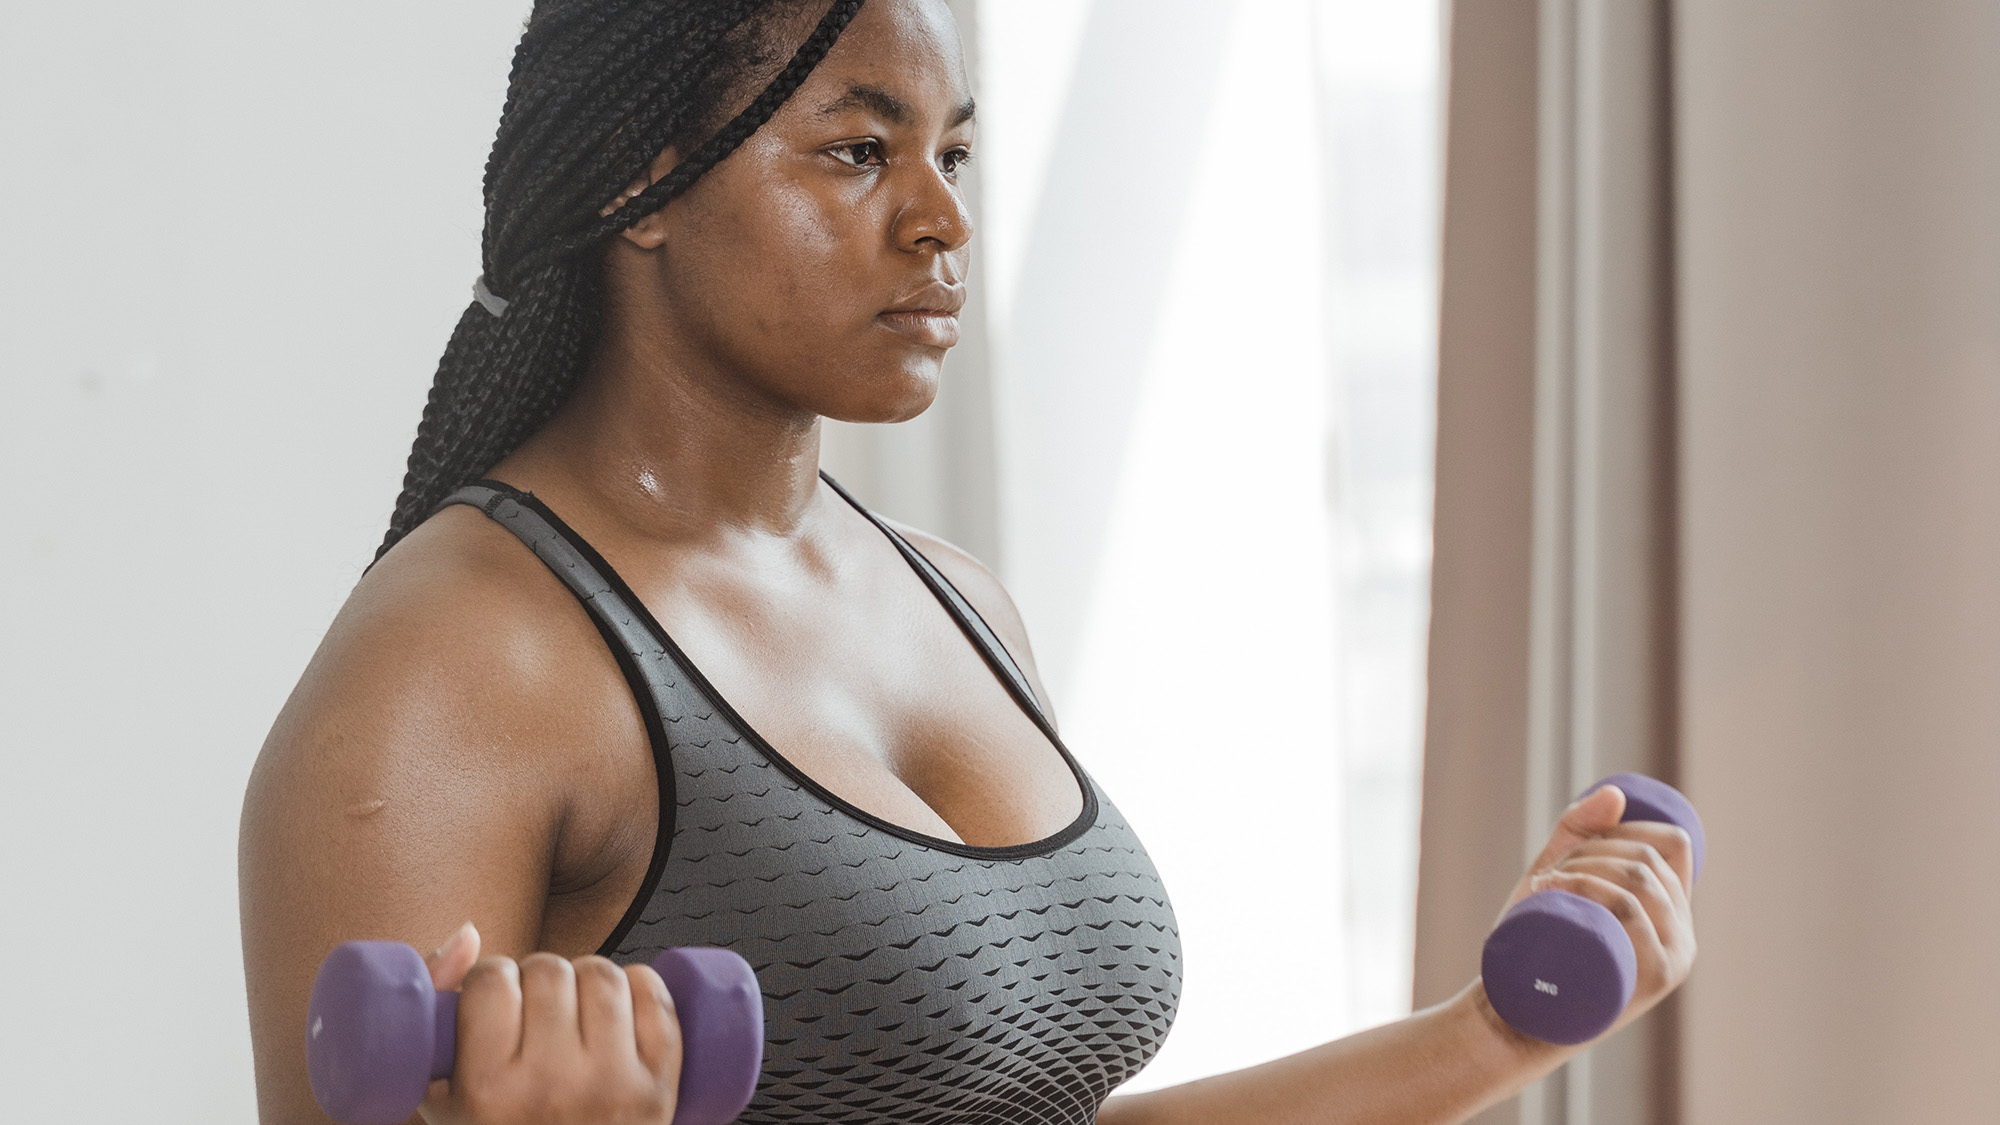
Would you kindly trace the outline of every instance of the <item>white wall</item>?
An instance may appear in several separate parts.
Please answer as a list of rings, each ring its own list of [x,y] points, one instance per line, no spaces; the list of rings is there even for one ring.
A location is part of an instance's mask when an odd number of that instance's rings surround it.
[[[235,903],[235,835],[243,783],[265,730],[381,533],[438,354],[476,275],[480,179],[524,2],[294,4],[201,0],[170,4],[14,4],[0,39],[0,464],[11,502],[0,554],[0,961],[0,1121],[250,1121],[253,1105]]]

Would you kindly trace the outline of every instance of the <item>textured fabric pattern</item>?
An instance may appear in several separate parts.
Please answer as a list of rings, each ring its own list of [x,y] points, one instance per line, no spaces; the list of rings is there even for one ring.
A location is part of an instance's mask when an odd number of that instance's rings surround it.
[[[742,1122],[975,1125],[1092,1123],[1104,1098],[1150,1060],[1167,1034],[1179,999],[1181,962],[1174,916],[1158,876],[1133,832],[1084,773],[1085,811],[1068,830],[1037,845],[1008,849],[972,848],[894,828],[844,804],[792,767],[740,720],[588,546],[527,495],[474,485],[448,502],[475,504],[522,538],[583,601],[618,654],[649,719],[672,813],[661,826],[671,845],[605,952],[623,962],[642,961],[673,945],[717,945],[737,950],[756,968],[766,1001],[767,1043],[763,1078]],[[1018,669],[942,575],[884,527],[1016,696],[1032,707]]]

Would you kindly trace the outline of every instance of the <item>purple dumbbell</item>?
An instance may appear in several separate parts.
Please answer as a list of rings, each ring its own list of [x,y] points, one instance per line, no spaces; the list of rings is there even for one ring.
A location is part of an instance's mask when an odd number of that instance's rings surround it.
[[[306,1050],[311,1088],[321,1108],[333,1119],[353,1125],[395,1125],[416,1112],[433,1080],[451,1076],[455,1061],[459,993],[435,990],[423,957],[412,947],[396,942],[347,942],[330,953],[318,971],[308,1009]],[[761,1068],[764,1039],[762,999],[755,973],[743,957],[723,948],[688,947],[666,950],[651,962],[672,995],[683,1035],[683,1060],[674,1125],[724,1125],[735,1120],[752,1098]]]
[[[1609,1029],[1630,1002],[1636,983],[1636,955],[1627,932],[1611,911],[1596,902],[1568,892],[1552,890],[1532,894],[1511,908],[1488,938],[1482,956],[1482,979],[1493,1008],[1516,1030],[1553,1044],[1572,1045],[1588,1042]],[[1615,785],[1628,798],[1622,821],[1660,822],[1679,826],[1691,836],[1694,873],[1699,876],[1705,857],[1705,839],[1699,817],[1686,797],[1669,785],[1640,774],[1624,773],[1605,778],[1585,793]]]

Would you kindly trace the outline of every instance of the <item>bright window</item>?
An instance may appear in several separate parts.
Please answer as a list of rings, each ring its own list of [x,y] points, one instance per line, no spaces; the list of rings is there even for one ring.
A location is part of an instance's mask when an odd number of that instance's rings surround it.
[[[994,322],[1005,575],[1025,611],[1068,741],[1145,838],[1180,912],[1188,974],[1181,1019],[1165,1051],[1136,1087],[1161,1085],[1276,1057],[1409,1011],[1429,557],[1436,301],[1438,8],[1425,0],[1202,0],[1188,3],[1001,0],[980,6],[984,263]]]

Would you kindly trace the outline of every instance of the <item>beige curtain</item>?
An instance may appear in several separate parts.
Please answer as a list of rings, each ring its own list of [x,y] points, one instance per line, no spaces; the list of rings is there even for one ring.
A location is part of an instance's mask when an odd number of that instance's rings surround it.
[[[1519,865],[1570,793],[1596,775],[1636,767],[1679,781],[1704,810],[1714,858],[1700,893],[1702,961],[1684,997],[1482,1122],[1952,1122],[2000,1119],[2000,1100],[1984,1064],[2000,1045],[2000,986],[1986,969],[2000,912],[2000,829],[1985,811],[2000,764],[2000,195],[2000,4],[1903,0],[1468,0],[1455,6],[1450,39],[1436,554],[1416,1001],[1442,999],[1474,973],[1479,943]]]
[[[1716,859],[1702,897],[1704,958],[1686,1007],[1684,1088],[1688,1122],[1986,1122],[2000,1120],[2000,972],[2000,824],[1992,804],[2000,789],[2000,6],[1986,0],[1793,0],[1787,3],[1687,2],[1678,20],[1682,330],[1682,769],[1708,819]]]

